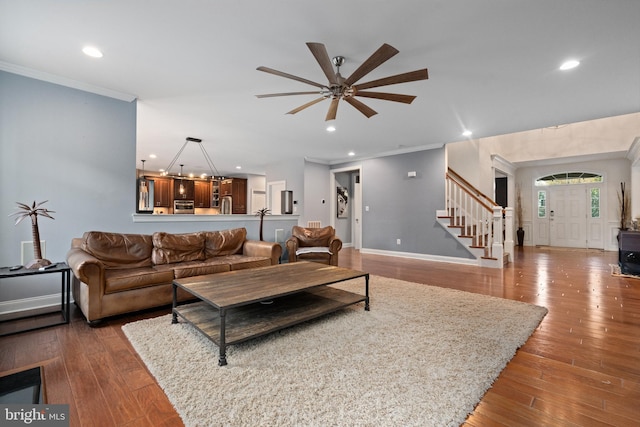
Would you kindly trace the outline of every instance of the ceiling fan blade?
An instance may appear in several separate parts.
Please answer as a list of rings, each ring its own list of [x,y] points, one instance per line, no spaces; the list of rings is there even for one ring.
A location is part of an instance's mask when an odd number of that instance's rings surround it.
[[[322,89],[327,87],[319,83],[315,82],[293,75],[276,70],[267,67],[261,66],[257,68],[257,70],[287,78],[321,88]]]
[[[378,113],[372,109],[356,99],[352,97],[345,97],[344,100],[349,103],[357,109],[368,118]]]
[[[416,96],[400,94],[390,93],[377,92],[361,91],[357,91],[355,95],[358,96],[385,100],[399,102],[409,104],[416,98]]]
[[[333,98],[329,107],[329,109],[326,116],[325,121],[334,120],[335,120],[337,114],[337,110],[340,98]]]
[[[301,111],[313,105],[326,99],[325,97],[320,97],[303,105],[292,110],[286,113],[287,114],[295,114],[300,111]]]
[[[257,98],[278,97],[281,96],[298,95],[302,95],[315,94],[317,95],[321,93],[317,91],[307,91],[305,92],[296,92],[278,93],[266,94],[256,95]]]
[[[359,90],[383,86],[415,81],[428,79],[428,69],[423,69],[391,76],[384,78],[364,83],[356,85],[356,88]]]
[[[324,45],[320,43],[307,42],[307,45],[325,74],[330,84],[335,85],[337,84],[337,79],[336,74],[333,68],[331,60]]]
[[[345,80],[345,83],[348,87],[352,85],[374,69],[398,53],[400,52],[393,47],[385,43],[363,63]]]

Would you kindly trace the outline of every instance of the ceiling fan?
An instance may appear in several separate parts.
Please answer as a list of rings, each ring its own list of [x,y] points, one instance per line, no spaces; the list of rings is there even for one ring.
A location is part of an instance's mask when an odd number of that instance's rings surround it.
[[[260,98],[297,95],[320,94],[319,98],[313,100],[290,111],[286,114],[294,114],[326,99],[332,99],[325,120],[335,120],[339,101],[342,99],[354,107],[368,118],[378,113],[354,97],[360,97],[373,98],[410,104],[417,96],[370,91],[364,90],[383,86],[428,79],[428,69],[423,69],[399,74],[359,84],[355,83],[400,51],[385,43],[366,60],[347,78],[342,77],[339,71],[344,62],[345,58],[341,56],[330,58],[324,45],[320,43],[307,42],[308,47],[328,79],[328,84],[322,84],[290,74],[262,66],[258,67],[257,70],[287,78],[318,87],[321,91],[290,92],[255,95]],[[335,73],[332,65],[336,67]]]

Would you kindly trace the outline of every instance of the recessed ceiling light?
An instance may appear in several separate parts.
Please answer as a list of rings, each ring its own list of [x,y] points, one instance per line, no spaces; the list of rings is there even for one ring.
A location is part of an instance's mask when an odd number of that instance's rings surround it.
[[[153,159],[157,158],[157,155],[153,154],[150,154],[149,157]]]
[[[327,126],[326,130],[329,132],[334,132],[336,130],[335,126],[331,125]]]
[[[86,55],[95,58],[99,58],[103,57],[103,53],[97,48],[92,46],[87,46],[82,49],[82,50]]]
[[[577,67],[580,63],[579,61],[575,60],[570,60],[566,61],[561,65],[559,69],[563,71],[569,70]]]
[[[355,152],[351,151],[348,153],[348,156],[354,156],[355,154]]]
[[[472,131],[468,130],[464,130],[462,134],[463,136],[467,137],[472,135]]]
[[[240,170],[242,167],[238,165],[239,166],[234,167],[238,170]]]

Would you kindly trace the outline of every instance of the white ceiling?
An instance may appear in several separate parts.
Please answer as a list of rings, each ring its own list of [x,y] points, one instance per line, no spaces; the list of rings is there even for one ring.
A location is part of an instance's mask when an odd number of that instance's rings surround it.
[[[418,0],[414,1],[352,0],[305,1],[301,0],[171,0],[155,1],[133,0],[0,0],[0,58],[2,69],[43,76],[123,98],[138,99],[137,165],[144,157],[147,171],[166,167],[189,136],[203,139],[203,145],[221,174],[245,173],[264,173],[266,163],[304,158],[330,163],[350,160],[346,153],[352,149],[359,158],[420,147],[432,147],[464,139],[460,133],[467,127],[478,138],[640,111],[640,0]],[[292,116],[284,113],[313,99],[315,95],[257,99],[255,94],[314,90],[315,87],[255,70],[262,65],[322,83],[327,80],[304,42],[323,42],[331,57],[341,55],[347,59],[340,73],[346,77],[384,42],[401,52],[360,81],[364,81],[428,67],[429,80],[384,87],[380,91],[418,95],[412,105],[369,99],[360,99],[379,113],[368,119],[344,101],[339,106],[335,133],[326,133],[324,119],[329,104],[326,100]],[[183,162],[185,172],[210,171],[196,143],[189,143],[172,172]],[[95,45],[105,53],[102,59],[91,59],[80,52],[85,45]],[[581,66],[569,72],[558,71],[559,64],[570,57],[581,61]]]

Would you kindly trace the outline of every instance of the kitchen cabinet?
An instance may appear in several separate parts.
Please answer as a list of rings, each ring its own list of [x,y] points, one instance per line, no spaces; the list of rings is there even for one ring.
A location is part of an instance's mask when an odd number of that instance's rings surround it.
[[[228,196],[232,196],[232,214],[247,214],[247,179],[239,178],[229,178],[221,181],[220,186],[221,197]]]
[[[211,187],[211,182],[207,181],[194,181],[195,196],[194,200],[195,204],[195,208],[210,208],[212,204],[211,203],[211,194],[212,196]]]
[[[174,200],[195,200],[195,186],[193,180],[183,179],[174,179],[173,182],[174,196]],[[182,191],[180,190],[182,185]]]
[[[167,208],[172,207],[172,200],[171,193],[172,179],[166,178],[153,178],[154,186],[154,207],[165,207]]]

